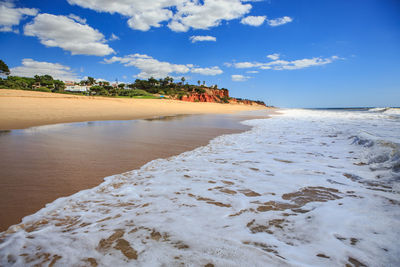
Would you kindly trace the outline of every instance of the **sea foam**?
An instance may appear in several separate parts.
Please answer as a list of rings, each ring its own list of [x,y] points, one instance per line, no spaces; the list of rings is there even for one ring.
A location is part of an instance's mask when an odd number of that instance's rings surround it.
[[[208,264],[219,266],[333,266],[349,264],[357,266],[400,266],[400,233],[399,158],[400,120],[383,112],[283,110],[281,115],[266,119],[251,120],[243,123],[254,127],[248,132],[217,137],[207,145],[171,158],[152,161],[137,170],[105,178],[105,182],[96,187],[55,201],[33,215],[25,217],[22,223],[11,227],[0,235],[0,266],[20,266],[44,263],[57,265],[96,266],[124,265],[139,266],[204,266]]]

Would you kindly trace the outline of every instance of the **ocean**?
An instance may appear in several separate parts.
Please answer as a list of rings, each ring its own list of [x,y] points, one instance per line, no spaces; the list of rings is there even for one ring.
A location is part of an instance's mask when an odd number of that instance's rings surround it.
[[[244,121],[253,129],[242,133],[218,136],[205,146],[165,159],[154,160],[136,170],[108,177],[98,186],[55,201],[36,213],[24,218],[22,223],[11,227],[0,235],[0,266],[18,266],[44,264],[83,266],[291,266],[400,266],[400,110],[391,108],[356,110],[328,110],[284,109],[270,118]]]

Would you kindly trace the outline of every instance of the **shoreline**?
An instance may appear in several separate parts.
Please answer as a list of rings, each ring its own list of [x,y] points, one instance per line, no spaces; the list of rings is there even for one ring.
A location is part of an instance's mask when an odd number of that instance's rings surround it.
[[[188,102],[176,100],[162,99],[145,99],[113,98],[89,96],[83,96],[63,94],[7,89],[0,89],[0,130],[24,129],[36,126],[64,123],[95,121],[103,121],[130,120],[151,118],[161,116],[170,116],[194,114],[230,114],[243,111],[262,110],[268,109],[263,106],[254,106],[239,104],[227,104],[200,102]]]
[[[71,195],[82,190],[94,187],[103,182],[105,177],[134,170],[155,159],[171,157],[207,144],[216,137],[221,135],[238,133],[248,131],[251,127],[241,124],[242,120],[261,118],[265,118],[269,115],[265,111],[265,115],[215,115],[217,114],[167,116],[159,118],[122,121],[109,121],[62,123],[57,125],[43,126],[18,130],[5,131],[0,136],[0,156],[4,159],[0,163],[1,172],[0,177],[0,207],[3,211],[0,220],[0,231],[5,231],[9,226],[19,223],[22,218],[37,211],[58,198]]]

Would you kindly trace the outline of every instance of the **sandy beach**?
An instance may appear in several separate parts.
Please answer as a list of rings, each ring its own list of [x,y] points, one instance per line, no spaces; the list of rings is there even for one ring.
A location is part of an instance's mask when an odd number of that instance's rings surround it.
[[[236,105],[230,104],[206,103],[195,103],[163,99],[139,99],[123,98],[93,97],[39,92],[19,90],[0,90],[0,130],[17,129],[22,129],[34,126],[61,123],[90,121],[111,120],[130,120],[134,119],[186,114],[216,114],[231,113],[249,110],[258,110],[266,108],[261,106]]]
[[[256,116],[232,115],[178,115],[193,113],[229,113],[257,108],[248,106],[205,103],[191,103],[167,100],[116,99],[112,98],[88,97],[15,90],[0,90],[0,129],[17,129],[46,124],[43,126],[19,130],[3,131],[0,136],[0,170],[0,208],[2,212],[0,216],[0,231],[6,230],[10,225],[18,223],[23,217],[33,213],[59,197],[68,196],[81,190],[91,188],[101,183],[105,177],[135,169],[152,160],[172,156],[205,145],[212,139],[222,134],[241,132],[250,128],[238,122]],[[137,118],[152,118],[150,119],[128,120]],[[78,122],[65,124],[60,122]],[[52,123],[62,124],[48,125]]]

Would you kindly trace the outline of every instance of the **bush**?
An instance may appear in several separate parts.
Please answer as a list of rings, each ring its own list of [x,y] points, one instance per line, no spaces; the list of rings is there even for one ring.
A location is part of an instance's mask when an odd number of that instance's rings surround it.
[[[150,94],[144,90],[140,89],[132,89],[134,90],[129,90],[129,96],[145,96],[152,95]]]
[[[229,103],[229,99],[231,98],[224,96],[225,97],[221,98],[222,103]]]
[[[205,89],[201,88],[196,88],[195,91],[200,94],[204,93],[207,91]]]

